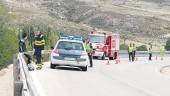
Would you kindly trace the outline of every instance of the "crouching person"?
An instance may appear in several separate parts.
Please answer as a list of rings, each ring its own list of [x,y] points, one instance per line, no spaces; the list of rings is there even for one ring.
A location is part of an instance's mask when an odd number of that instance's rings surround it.
[[[33,64],[32,66],[31,63],[32,59],[30,54],[26,53],[27,51],[26,44],[25,43],[27,39],[27,34],[25,33],[24,32],[20,41],[19,39],[19,52],[22,53],[23,53],[23,55],[27,58],[27,62],[26,62],[28,66],[29,71],[30,70],[34,70]]]

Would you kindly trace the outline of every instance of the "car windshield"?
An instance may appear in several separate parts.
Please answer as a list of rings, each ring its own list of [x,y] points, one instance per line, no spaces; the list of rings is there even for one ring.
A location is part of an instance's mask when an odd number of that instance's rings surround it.
[[[84,51],[83,44],[78,42],[72,42],[64,41],[60,41],[57,47],[57,49],[61,49],[70,50],[80,50]]]
[[[105,36],[101,36],[91,35],[89,38],[90,42],[93,43],[103,43],[104,45],[105,41],[105,38],[106,40]]]

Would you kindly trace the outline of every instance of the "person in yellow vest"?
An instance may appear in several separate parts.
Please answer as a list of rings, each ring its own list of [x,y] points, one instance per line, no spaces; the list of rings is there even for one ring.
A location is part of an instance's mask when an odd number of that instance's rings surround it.
[[[152,45],[151,45],[148,50],[149,55],[149,59],[151,62],[152,58]]]
[[[93,47],[92,49],[92,45],[88,40],[85,45],[87,53],[88,53],[88,55],[90,63],[90,67],[93,67],[93,63],[92,59],[93,59],[92,55]]]
[[[160,55],[162,61],[163,59],[163,58],[165,55],[165,50],[164,46],[161,46],[160,49]]]
[[[135,59],[136,53],[136,47],[134,43],[133,44],[133,48],[132,57],[132,61],[136,60]]]
[[[129,60],[131,63],[133,56],[133,47],[131,43],[130,44],[128,48]]]
[[[44,36],[42,35],[40,31],[37,31],[35,34],[34,41],[33,42],[33,46],[35,50],[35,53],[34,54],[36,58],[37,69],[41,69],[43,64],[42,63],[41,59],[42,61],[42,50],[44,50],[45,43]]]

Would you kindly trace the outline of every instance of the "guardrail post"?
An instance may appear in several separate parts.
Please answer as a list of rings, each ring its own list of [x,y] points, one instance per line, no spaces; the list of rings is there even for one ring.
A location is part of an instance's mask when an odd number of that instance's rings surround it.
[[[14,96],[22,96],[22,94],[23,82],[21,81],[15,81],[14,84],[15,85],[14,88]]]
[[[14,96],[22,96],[22,93],[23,83],[24,82],[20,81],[20,73],[19,60],[17,60],[17,55],[16,53],[13,57],[13,69],[14,83]]]

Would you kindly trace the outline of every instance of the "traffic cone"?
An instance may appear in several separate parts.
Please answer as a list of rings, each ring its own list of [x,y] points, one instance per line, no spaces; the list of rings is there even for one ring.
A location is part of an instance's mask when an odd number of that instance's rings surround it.
[[[118,60],[116,58],[116,63],[114,64],[118,64]]]
[[[117,52],[117,54],[116,63],[114,64],[119,64],[120,63],[120,59],[119,52]]]
[[[118,60],[117,59],[115,64],[118,64]]]
[[[119,64],[120,63],[120,59],[116,59],[116,63],[114,64]]]
[[[110,62],[108,58],[107,63],[106,65],[110,65]]]

